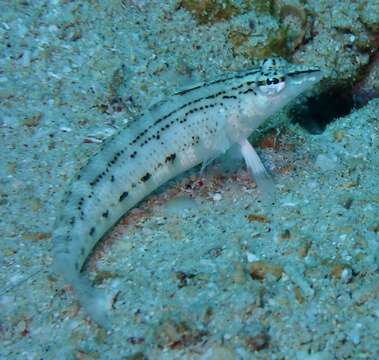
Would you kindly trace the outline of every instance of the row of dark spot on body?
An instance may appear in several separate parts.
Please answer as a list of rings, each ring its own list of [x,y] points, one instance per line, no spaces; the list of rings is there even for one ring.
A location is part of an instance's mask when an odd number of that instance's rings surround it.
[[[237,100],[239,96],[250,93],[256,94],[255,87],[268,84],[260,80],[258,81],[245,81],[227,90],[219,91],[213,94],[193,100],[171,111],[158,119],[137,135],[133,140],[129,142],[128,146],[138,146],[142,148],[152,140],[158,140],[162,145],[164,144],[161,140],[161,134],[176,123],[182,124],[187,122],[189,116],[196,113],[219,106],[224,107],[224,100]],[[104,170],[93,179],[90,183],[91,188],[94,188],[110,171],[113,165],[117,163],[122,156],[126,154],[127,146],[114,154],[112,159],[108,161]],[[260,71],[252,71],[241,74],[237,74],[233,77],[219,79],[209,83],[205,83],[200,86],[175,94],[181,96],[193,90],[219,83],[225,82],[230,80],[244,78]],[[164,164],[173,164],[177,157],[177,153],[171,153],[164,158]],[[84,220],[83,206],[84,200],[82,196],[77,203],[77,208],[80,213],[80,219]],[[187,110],[183,116],[172,119],[172,115],[193,106],[199,102],[199,106]],[[138,181],[142,184],[148,181],[152,176],[150,172],[146,172]],[[200,136],[192,136],[189,144],[194,145],[198,144],[200,140]],[[119,202],[123,202],[129,195],[129,191],[124,191],[119,196]],[[129,154],[129,158],[136,158],[139,152],[135,150]],[[91,227],[88,235],[92,236],[96,234],[96,227]],[[108,218],[110,214],[109,208],[102,213],[103,218]],[[221,100],[211,103],[202,104],[200,103],[209,100]],[[110,175],[110,182],[116,181],[114,175]],[[71,225],[75,224],[75,219],[73,216],[70,220]],[[92,190],[88,196],[90,198],[95,194]],[[158,163],[156,168],[163,166],[163,163]],[[80,174],[76,179],[80,180]],[[184,148],[188,144],[183,144]],[[136,187],[136,183],[131,186]],[[209,132],[212,133],[212,128]],[[165,123],[168,118],[169,121]]]

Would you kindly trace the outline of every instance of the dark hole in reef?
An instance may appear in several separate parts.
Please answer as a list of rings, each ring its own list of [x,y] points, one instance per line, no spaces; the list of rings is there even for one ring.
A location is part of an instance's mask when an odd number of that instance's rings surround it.
[[[319,134],[323,132],[328,124],[332,122],[336,119],[347,115],[351,112],[355,105],[353,96],[352,87],[347,87],[339,86],[330,88],[317,96],[308,98],[303,107],[291,109],[291,115],[293,123],[297,123],[309,132],[313,134]]]

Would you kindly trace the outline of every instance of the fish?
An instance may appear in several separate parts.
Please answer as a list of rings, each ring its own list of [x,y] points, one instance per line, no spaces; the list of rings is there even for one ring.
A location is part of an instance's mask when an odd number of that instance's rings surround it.
[[[266,120],[303,92],[322,79],[322,71],[319,67],[291,64],[280,58],[269,58],[261,61],[258,66],[238,72],[223,75],[208,81],[203,81],[179,90],[164,100],[151,106],[135,120],[105,142],[97,153],[88,160],[71,182],[60,206],[53,231],[53,271],[66,283],[71,285],[83,309],[96,324],[107,329],[111,329],[111,313],[112,293],[94,287],[82,272],[83,266],[95,246],[126,213],[164,183],[182,173],[200,164],[205,164],[223,154],[232,147],[237,147],[245,160],[247,168],[261,191],[269,195],[274,190],[270,175],[247,138]]]

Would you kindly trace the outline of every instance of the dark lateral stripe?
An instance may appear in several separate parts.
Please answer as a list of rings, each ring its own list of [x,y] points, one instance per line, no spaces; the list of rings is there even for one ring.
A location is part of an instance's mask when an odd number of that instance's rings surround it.
[[[322,70],[318,69],[308,69],[306,70],[302,70],[290,72],[286,75],[289,76],[297,76],[295,75],[310,73],[319,72]]]
[[[196,86],[176,92],[175,93],[174,95],[183,95],[192,91],[196,89],[197,89],[201,88],[205,86],[205,83],[201,84],[198,84],[200,85]]]
[[[205,81],[196,86],[188,88],[189,89],[184,89],[181,91],[175,93],[175,95],[183,95],[188,93],[197,89],[203,88],[208,86],[225,82],[231,80],[236,79],[240,79],[247,76],[259,73],[261,71],[257,69],[258,70],[252,70],[245,72],[237,73],[232,76],[228,76],[224,77],[211,81],[207,82]]]
[[[167,114],[160,118],[155,121],[154,124],[155,125],[159,124],[159,123],[168,118],[179,111],[184,109],[189,106],[201,101],[208,98],[199,98],[184,104],[181,106],[173,110]],[[147,130],[146,131],[147,133]]]
[[[213,94],[190,101],[171,111],[155,121],[153,124],[149,126],[149,129],[157,125],[163,121],[170,117],[174,114],[192,105],[205,100],[209,100],[217,98],[219,96],[224,95],[227,91],[218,91]],[[252,71],[224,79],[218,80],[214,80],[216,81],[210,83],[206,83],[205,85],[192,88],[191,90],[197,89],[203,87],[206,85],[212,84],[223,81],[227,80],[236,79],[240,79],[245,77],[260,72],[257,70]],[[139,134],[137,136],[131,143],[135,143],[143,137],[149,131],[146,129]],[[244,83],[243,83],[229,89],[231,91],[237,90],[244,86]],[[247,83],[250,84],[254,84],[254,80]]]

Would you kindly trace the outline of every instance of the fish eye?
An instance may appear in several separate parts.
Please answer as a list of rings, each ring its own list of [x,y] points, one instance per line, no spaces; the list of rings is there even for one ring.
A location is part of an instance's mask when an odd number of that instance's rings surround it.
[[[258,87],[261,92],[262,93],[266,95],[273,95],[277,94],[282,91],[285,87],[285,82],[283,76],[282,78],[274,77],[267,77],[265,80],[261,81]]]

